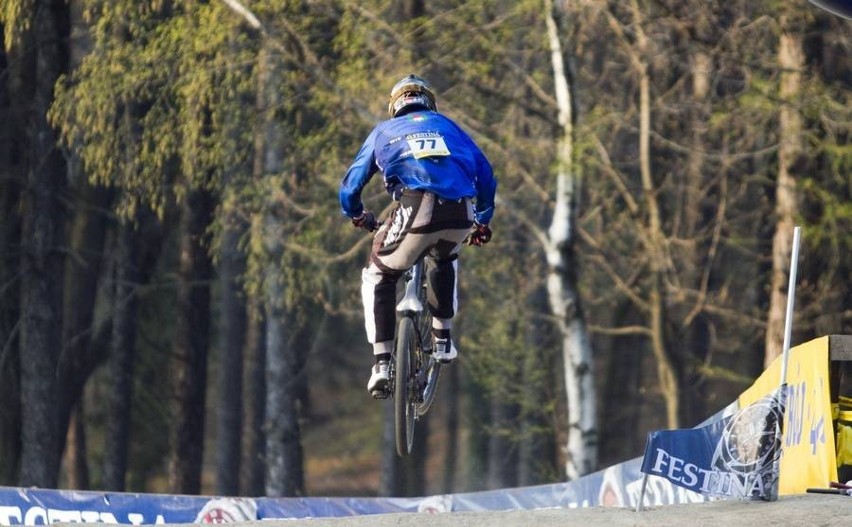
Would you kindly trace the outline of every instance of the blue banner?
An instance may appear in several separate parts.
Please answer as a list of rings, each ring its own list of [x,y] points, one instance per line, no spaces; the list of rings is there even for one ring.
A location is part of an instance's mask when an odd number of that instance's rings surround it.
[[[659,431],[649,434],[641,470],[645,474],[662,477],[674,484],[706,496],[746,499],[776,500],[778,496],[779,468],[781,454],[783,417],[787,391],[786,386],[731,415],[697,428]]]
[[[233,498],[229,497],[179,496],[160,494],[117,493],[0,487],[0,525],[45,525],[53,523],[102,523],[132,525],[221,523],[258,520],[336,517],[402,512],[421,513],[497,510],[524,510],[548,508],[609,507],[635,507],[640,500],[647,506],[654,506],[707,501],[707,497],[675,485],[663,478],[651,478],[642,494],[642,458],[638,457],[569,482],[488,491],[406,498],[374,497]],[[707,420],[705,424],[717,422],[731,412],[727,408]]]
[[[488,491],[406,498],[363,497],[241,498],[73,491],[0,487],[0,525],[46,525],[54,523],[104,523],[130,525],[227,523],[258,520],[337,517],[401,512],[420,513],[497,510],[524,510],[548,508],[572,508],[596,506],[634,507],[639,499],[642,475],[639,470],[641,458],[636,458],[570,482]],[[678,487],[656,477],[643,498],[648,506],[705,501],[703,496]]]

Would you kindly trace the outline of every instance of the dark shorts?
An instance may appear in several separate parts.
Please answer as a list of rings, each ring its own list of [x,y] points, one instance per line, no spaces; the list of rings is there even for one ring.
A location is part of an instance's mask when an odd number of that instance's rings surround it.
[[[383,225],[375,236],[369,261],[385,272],[401,272],[407,270],[422,256],[426,254],[439,261],[455,257],[473,224],[474,215],[471,199],[447,200],[440,198],[429,192],[405,190],[390,217]]]

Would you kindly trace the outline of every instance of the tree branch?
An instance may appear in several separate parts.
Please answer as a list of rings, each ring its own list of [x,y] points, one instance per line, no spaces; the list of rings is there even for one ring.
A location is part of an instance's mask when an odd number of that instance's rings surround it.
[[[607,327],[599,326],[590,324],[588,329],[592,332],[601,335],[617,336],[638,335],[646,337],[651,335],[650,329],[644,326],[639,326]]]
[[[222,0],[228,7],[244,18],[249,25],[254,28],[260,30],[262,34],[265,34],[265,29],[255,15],[241,3],[237,0]]]

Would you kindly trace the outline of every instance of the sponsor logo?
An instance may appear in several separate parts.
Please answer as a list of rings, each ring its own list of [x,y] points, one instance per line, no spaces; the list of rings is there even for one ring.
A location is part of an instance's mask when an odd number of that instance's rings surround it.
[[[779,471],[782,442],[782,427],[785,400],[784,391],[780,389],[778,395],[766,397],[735,413],[724,425],[723,429],[715,435],[715,448],[710,458],[685,459],[660,446],[655,446],[651,454],[652,461],[648,473],[664,477],[676,484],[707,495],[727,497],[777,499]]]
[[[765,495],[765,482],[760,473],[740,473],[723,471],[716,469],[708,470],[682,459],[673,456],[661,448],[657,447],[651,473],[664,477],[675,483],[708,495],[727,496],[738,496]]]
[[[0,525],[47,525],[55,523],[94,523],[139,525],[148,524],[166,524],[164,516],[157,514],[153,521],[140,513],[126,513],[126,520],[122,521],[116,515],[111,512],[88,510],[74,510],[47,508],[35,506],[24,509],[16,506],[0,506]]]
[[[257,508],[256,504],[253,500],[243,499],[229,499],[223,498],[208,501],[198,514],[194,523],[208,524],[231,523],[257,520]]]
[[[452,511],[452,496],[448,495],[440,495],[436,496],[433,496],[423,499],[418,505],[417,511],[423,513],[444,513]]]

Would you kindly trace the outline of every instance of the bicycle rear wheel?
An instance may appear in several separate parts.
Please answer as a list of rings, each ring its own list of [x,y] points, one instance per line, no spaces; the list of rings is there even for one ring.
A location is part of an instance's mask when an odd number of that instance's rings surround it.
[[[399,321],[394,361],[395,371],[394,388],[395,434],[397,453],[401,456],[406,456],[411,453],[414,439],[416,391],[417,382],[415,369],[416,361],[415,356],[419,337],[411,318],[406,316]]]
[[[415,369],[418,377],[416,411],[416,415],[419,419],[428,412],[435,398],[437,391],[438,380],[440,376],[441,363],[434,358],[433,353],[432,326],[432,316],[428,308],[427,291],[427,272],[422,262],[423,267],[420,276],[420,282],[418,290],[418,297],[424,309],[418,312],[414,316],[418,337],[418,344],[416,351]]]
[[[417,417],[422,417],[428,412],[435,398],[437,391],[438,380],[440,376],[441,364],[432,354],[433,350],[431,330],[432,324],[432,317],[426,309],[417,315],[418,336],[419,342],[416,352],[415,368],[418,378],[418,400],[415,408]]]

